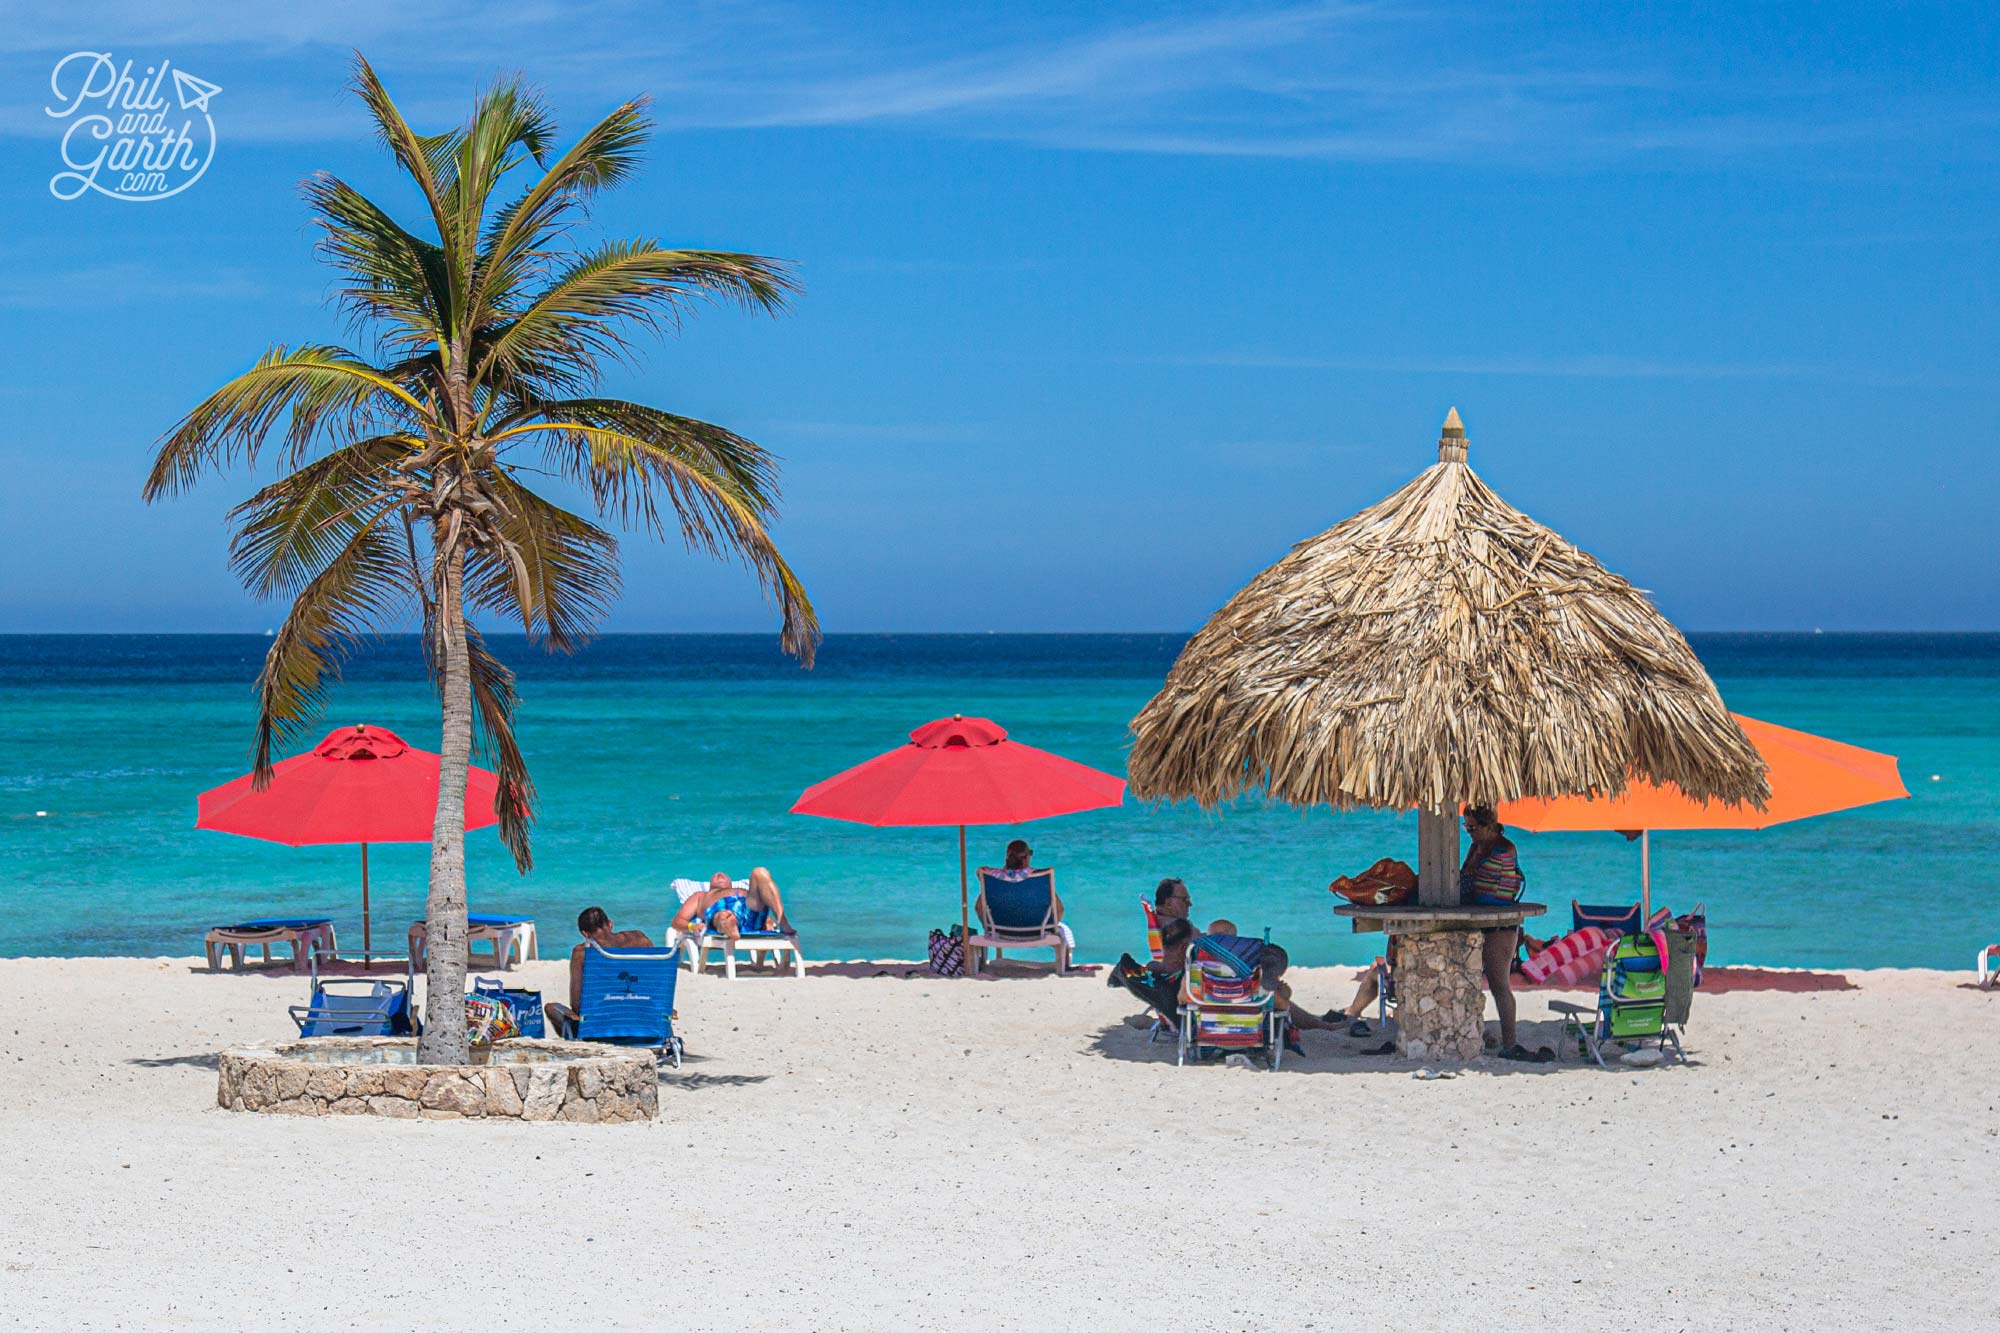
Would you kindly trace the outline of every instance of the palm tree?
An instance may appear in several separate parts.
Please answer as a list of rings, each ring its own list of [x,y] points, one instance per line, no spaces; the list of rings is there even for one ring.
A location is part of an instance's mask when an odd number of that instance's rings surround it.
[[[595,392],[603,367],[629,350],[628,330],[674,328],[695,301],[718,298],[776,314],[795,287],[784,263],[739,253],[665,249],[646,239],[576,247],[571,237],[593,195],[630,177],[650,131],[642,101],[621,106],[559,154],[547,105],[515,78],[481,93],[462,128],[426,136],[410,129],[368,62],[356,54],[353,85],[396,164],[415,183],[428,217],[412,232],[349,184],[322,172],[302,184],[353,329],[371,335],[371,353],[325,345],[273,346],[246,371],[208,396],[163,437],[144,493],[149,501],[181,491],[209,469],[255,464],[268,446],[286,474],[232,510],[231,566],[256,595],[292,600],[260,673],[254,771],[267,782],[273,753],[301,737],[359,638],[418,618],[442,710],[442,763],[430,867],[424,1063],[465,1063],[466,908],[463,815],[467,773],[475,743],[500,777],[496,808],[501,836],[525,873],[535,794],[513,734],[514,676],[489,653],[470,617],[476,611],[512,617],[552,650],[573,651],[591,635],[618,588],[617,541],[609,530],[536,492],[522,474],[562,477],[586,496],[598,519],[662,537],[674,529],[692,550],[742,559],[782,612],[781,646],[809,666],[820,634],[808,597],[767,531],[777,503],[775,458],[723,427]],[[496,193],[508,173],[532,161],[540,177],[504,203]]]

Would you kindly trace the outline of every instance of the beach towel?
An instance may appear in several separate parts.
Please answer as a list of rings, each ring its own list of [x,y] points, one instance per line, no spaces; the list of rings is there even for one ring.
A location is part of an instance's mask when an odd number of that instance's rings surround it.
[[[1655,934],[1655,938],[1664,942],[1664,956],[1666,960],[1666,997],[1663,1022],[1679,1026],[1687,1022],[1691,1006],[1692,992],[1695,987],[1696,939],[1691,931],[1670,928]]]
[[[1605,955],[1618,936],[1609,930],[1599,926],[1586,926],[1557,940],[1525,961],[1520,968],[1520,976],[1531,985],[1584,985],[1594,983],[1601,971]]]

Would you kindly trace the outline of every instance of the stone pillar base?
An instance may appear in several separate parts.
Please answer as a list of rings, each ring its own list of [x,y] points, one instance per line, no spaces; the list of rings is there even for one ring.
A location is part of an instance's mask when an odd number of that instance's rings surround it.
[[[1483,1056],[1484,998],[1481,931],[1433,931],[1396,934],[1397,963],[1395,971],[1397,1050],[1405,1058],[1466,1063]]]

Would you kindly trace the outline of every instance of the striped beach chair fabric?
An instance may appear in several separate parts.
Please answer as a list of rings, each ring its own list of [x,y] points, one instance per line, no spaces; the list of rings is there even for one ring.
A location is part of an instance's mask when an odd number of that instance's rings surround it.
[[[653,1048],[677,1069],[681,1066],[682,1042],[673,1029],[674,1004],[679,968],[679,949],[666,947],[605,949],[593,942],[586,945],[581,991],[582,1008],[575,1035],[575,1040]]]
[[[1165,963],[1165,953],[1161,922],[1155,904],[1149,899],[1142,897],[1140,901],[1147,928],[1147,941],[1151,963],[1156,971]],[[1158,1012],[1154,1012],[1152,1025],[1148,1033],[1148,1044],[1156,1042],[1173,1029]]]
[[[1186,1064],[1191,1055],[1199,1060],[1202,1049],[1264,1051],[1274,1071],[1281,1064],[1287,1015],[1277,1009],[1275,993],[1264,989],[1257,965],[1214,936],[1201,936],[1190,945],[1181,996],[1182,1020],[1176,1064]]]

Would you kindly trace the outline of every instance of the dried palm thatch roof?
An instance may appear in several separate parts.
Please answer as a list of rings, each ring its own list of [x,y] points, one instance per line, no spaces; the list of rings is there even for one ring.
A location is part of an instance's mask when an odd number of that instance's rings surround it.
[[[1466,465],[1466,438],[1454,408],[1446,421],[1437,463],[1393,495],[1300,545],[1234,596],[1187,644],[1160,691],[1134,719],[1129,771],[1133,793],[1146,798],[1191,798],[1206,807],[1258,788],[1290,804],[1454,811],[1459,804],[1621,790],[1632,773],[1679,786],[1694,797],[1761,806],[1769,792],[1761,759],[1731,717],[1688,643],[1639,590],[1501,499]]]

